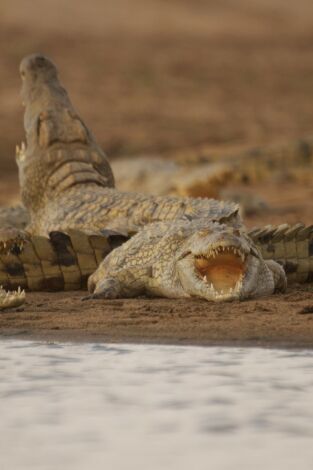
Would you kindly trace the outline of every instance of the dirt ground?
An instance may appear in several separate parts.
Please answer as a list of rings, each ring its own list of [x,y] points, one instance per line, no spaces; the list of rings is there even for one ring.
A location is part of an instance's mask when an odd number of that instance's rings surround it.
[[[5,312],[0,315],[0,337],[18,336],[19,338],[70,341],[148,342],[205,345],[220,344],[235,345],[313,348],[313,289],[308,287],[291,288],[287,294],[264,299],[220,304],[209,303],[203,300],[133,299],[127,299],[104,301],[81,301],[82,294],[78,292],[51,294],[33,293],[29,295],[25,306],[13,312]]]
[[[46,53],[57,63],[64,83],[75,105],[111,159],[124,155],[151,155],[166,155],[170,152],[205,145],[222,153],[241,146],[252,146],[285,141],[312,134],[313,110],[313,4],[311,0],[300,0],[296,3],[274,0],[116,0],[85,2],[81,0],[33,0],[31,9],[23,0],[2,0],[0,7],[0,204],[8,205],[18,201],[18,187],[14,156],[15,145],[24,138],[19,90],[18,64],[24,55],[38,51]],[[73,340],[151,341],[202,344],[232,344],[292,346],[313,347],[313,286],[289,288],[286,294],[243,303],[215,304],[193,300],[143,299],[81,302],[81,293],[29,293],[25,307],[17,311],[0,313],[0,335],[19,335],[30,338]],[[269,211],[246,218],[247,226],[275,223],[303,221],[309,225],[313,220],[313,185],[308,182],[284,181],[259,182],[256,186],[235,189],[253,192],[262,197],[269,207]]]

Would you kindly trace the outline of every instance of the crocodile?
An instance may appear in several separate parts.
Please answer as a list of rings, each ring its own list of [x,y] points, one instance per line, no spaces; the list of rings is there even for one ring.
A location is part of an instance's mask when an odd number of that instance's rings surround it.
[[[156,157],[149,157],[149,166],[146,157],[141,156],[130,159],[126,157],[115,159],[111,164],[118,187],[124,191],[134,191],[157,195],[174,195],[194,197],[213,198],[236,202],[240,205],[241,215],[253,215],[270,210],[267,205],[257,194],[243,190],[237,191],[228,186],[233,183],[237,183],[240,175],[246,175],[235,162],[226,161],[202,163],[195,163],[191,165],[183,164],[177,161]]]
[[[232,169],[229,164],[217,163],[197,164],[192,166],[182,165],[175,161],[158,157],[149,157],[149,165],[146,165],[147,161],[146,157],[142,157],[122,158],[115,159],[111,165],[118,187],[124,191],[134,191],[157,195],[174,195],[196,197],[218,198],[222,189],[232,177]]]
[[[25,301],[25,291],[20,288],[20,287],[15,291],[9,292],[5,291],[1,286],[0,288],[0,310],[3,310],[9,308],[15,308],[21,306]]]
[[[144,156],[134,157],[130,160],[126,157],[115,159],[112,163],[112,168],[117,180],[118,186],[124,190],[132,190],[159,195],[173,194],[182,196],[201,197],[210,197],[228,199],[229,191],[225,192],[224,188],[232,184],[243,183],[247,185],[267,181],[299,181],[303,183],[312,183],[313,173],[313,136],[309,135],[300,139],[256,147],[240,147],[236,150],[212,149],[212,147],[203,145],[198,147],[174,151],[166,154],[163,158],[155,156],[149,158],[149,165],[145,165],[147,160]],[[248,213],[251,206],[251,193],[247,201],[240,199],[241,205],[248,205]],[[256,201],[252,206],[263,208]]]
[[[273,259],[275,254],[271,248],[272,260],[264,260],[260,251],[246,232],[240,217],[238,204],[208,199],[168,196],[156,196],[118,191],[114,186],[114,178],[108,160],[91,133],[72,105],[67,93],[59,81],[56,66],[44,55],[34,54],[23,59],[20,66],[22,85],[21,95],[25,106],[24,123],[27,145],[23,144],[16,151],[22,201],[29,215],[29,223],[24,231],[6,228],[0,232],[1,250],[0,272],[5,274],[3,285],[9,287],[24,286],[31,290],[71,288],[81,288],[94,270],[88,284],[91,296],[100,297],[136,295],[140,292],[171,297],[197,296],[210,300],[229,300],[269,294],[286,288],[286,274],[282,267]],[[306,247],[305,257],[307,261],[305,271],[300,274],[309,279],[311,271],[309,246],[312,226],[304,229]],[[181,289],[169,281],[169,274],[178,262],[180,267]],[[294,272],[303,265],[296,252]],[[123,283],[115,277],[123,273]],[[200,281],[205,288],[194,287]]]
[[[234,227],[204,219],[170,221],[149,224],[135,235],[128,238],[120,234],[104,230],[99,234],[89,234],[72,228],[65,233],[54,231],[47,236],[34,236],[13,228],[0,230],[0,283],[6,287],[17,289],[13,295],[8,294],[3,308],[10,306],[17,306],[25,300],[25,292],[18,289],[39,290],[72,290],[86,288],[87,282],[92,298],[107,297],[130,297],[142,293],[155,296],[178,297],[200,297],[216,301],[242,299],[269,294],[276,290],[285,291],[287,278],[288,282],[313,282],[313,226],[306,227],[302,224],[273,226],[253,229],[246,233],[243,227]]]
[[[238,146],[237,150],[232,148],[227,150],[223,149],[213,149],[208,145],[203,145],[196,147],[173,151],[165,156],[176,163],[188,168],[196,166],[204,166],[208,164],[219,164],[223,163],[224,167],[228,167],[232,172],[231,182],[239,182],[249,184],[272,180],[276,181],[287,180],[293,180],[303,182],[312,182],[313,154],[313,135],[308,135],[301,138],[264,145],[248,147],[244,146]]]

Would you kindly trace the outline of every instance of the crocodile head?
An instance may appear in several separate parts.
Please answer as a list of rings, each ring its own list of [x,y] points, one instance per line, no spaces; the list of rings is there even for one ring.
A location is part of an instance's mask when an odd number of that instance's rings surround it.
[[[5,291],[0,285],[0,311],[5,309],[18,307],[24,303],[25,301],[25,291],[20,288],[19,288],[15,291]]]
[[[15,269],[14,261],[14,257],[20,254],[24,246],[28,240],[28,234],[13,227],[8,227],[6,228],[1,228],[0,233],[0,263],[5,270],[9,267]],[[9,308],[13,308],[22,305],[25,301],[25,291],[18,287],[17,290],[11,291],[7,291],[3,289],[2,285],[0,285],[0,311]],[[0,277],[0,283],[10,281],[10,277],[8,277],[6,273],[1,270]]]
[[[94,297],[131,296],[145,292],[149,294],[168,297],[197,297],[212,301],[227,301],[269,295],[275,291],[286,287],[286,277],[282,267],[273,261],[265,261],[256,247],[242,228],[199,219],[189,221],[185,220],[150,225],[126,243],[112,252],[103,262],[89,280],[89,290],[94,293]]]
[[[57,69],[51,60],[40,54],[33,54],[21,60],[20,69],[20,74],[22,82],[21,93],[22,100],[25,107],[24,124],[26,135],[26,144],[22,144],[21,148],[17,147],[16,158],[19,169],[19,176],[23,203],[31,213],[35,212],[57,193],[63,191],[76,184],[95,184],[103,186],[114,186],[113,176],[105,155],[96,143],[94,138],[73,107],[66,91],[59,81]]]
[[[256,247],[244,231],[238,227],[231,227],[221,224],[214,223],[197,230],[186,239],[175,260],[177,274],[183,288],[189,295],[216,301],[225,301],[262,296],[271,294],[277,289],[284,289],[286,285],[286,279],[284,271],[277,263],[265,261]]]
[[[22,82],[21,93],[22,101],[25,106],[32,102],[38,101],[38,100],[45,92],[44,88],[48,87],[50,88],[53,83],[58,87],[58,76],[57,69],[53,62],[43,55],[41,54],[32,54],[22,59],[19,70]]]

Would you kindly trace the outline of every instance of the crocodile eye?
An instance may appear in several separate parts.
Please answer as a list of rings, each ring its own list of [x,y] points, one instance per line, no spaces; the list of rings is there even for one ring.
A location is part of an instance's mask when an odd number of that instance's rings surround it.
[[[25,71],[21,71],[20,74],[22,79],[25,79],[26,73],[25,75]]]

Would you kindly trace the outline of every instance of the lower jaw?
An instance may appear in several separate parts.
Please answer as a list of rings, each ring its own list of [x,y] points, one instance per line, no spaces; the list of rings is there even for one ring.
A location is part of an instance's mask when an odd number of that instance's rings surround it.
[[[229,302],[239,300],[241,300],[241,297],[239,293],[228,294],[224,293],[226,294],[214,295],[215,294],[207,295],[205,296],[206,300],[214,302]]]

